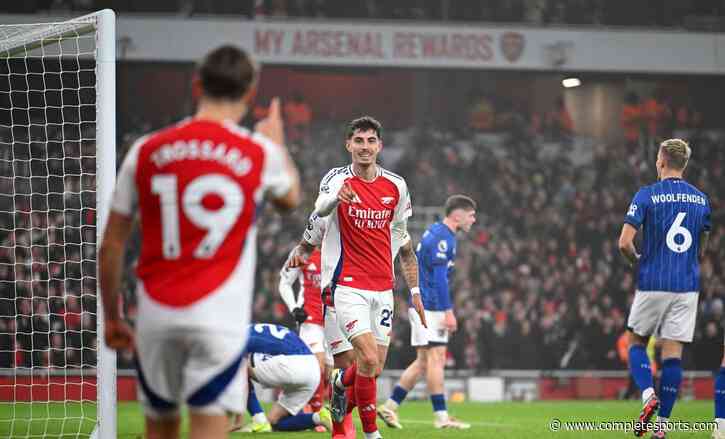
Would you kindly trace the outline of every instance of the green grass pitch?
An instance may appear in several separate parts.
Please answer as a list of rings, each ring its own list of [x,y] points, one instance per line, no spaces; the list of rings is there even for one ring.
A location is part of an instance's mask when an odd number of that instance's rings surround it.
[[[631,432],[616,431],[610,432],[552,432],[548,425],[554,417],[562,421],[628,421],[634,419],[641,406],[636,402],[598,401],[559,401],[553,402],[519,402],[486,404],[472,403],[449,404],[449,411],[454,415],[473,424],[472,429],[465,431],[442,431],[433,429],[431,408],[429,402],[407,402],[400,408],[400,415],[404,430],[391,430],[381,425],[381,432],[386,439],[409,438],[421,439],[438,438],[470,439],[477,438],[509,439],[528,438],[634,438]],[[65,438],[87,437],[93,425],[91,419],[95,417],[94,406],[81,407],[77,404],[14,404],[0,403],[0,438],[28,438],[32,437]],[[120,403],[118,410],[118,437],[124,439],[137,439],[142,437],[143,419],[139,405],[135,403]],[[712,401],[679,401],[675,408],[672,419],[691,422],[711,421],[713,414]],[[271,433],[269,437],[283,439],[287,438],[308,439],[330,437],[326,433],[302,432],[298,433]],[[671,432],[667,438],[710,438],[710,432]],[[234,433],[231,438],[251,437],[250,434]],[[358,425],[358,438],[362,437]]]

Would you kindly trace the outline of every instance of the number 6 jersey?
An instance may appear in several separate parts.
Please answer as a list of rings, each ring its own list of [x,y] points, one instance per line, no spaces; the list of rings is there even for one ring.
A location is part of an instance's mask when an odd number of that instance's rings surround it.
[[[701,234],[710,230],[710,203],[706,195],[690,184],[680,178],[667,178],[652,185],[643,187],[638,191],[630,205],[624,221],[637,229],[643,227],[642,254],[639,262],[638,291],[695,292],[700,290],[699,251]]]
[[[240,322],[248,321],[249,309],[253,286],[256,254],[255,216],[265,193],[270,191],[274,197],[281,197],[289,191],[292,180],[286,171],[283,152],[280,147],[258,133],[252,134],[231,122],[221,123],[205,120],[190,119],[140,139],[130,149],[120,170],[111,208],[119,214],[132,217],[139,213],[142,239],[140,256],[136,270],[138,278],[139,324],[208,328],[217,330],[239,332]]]

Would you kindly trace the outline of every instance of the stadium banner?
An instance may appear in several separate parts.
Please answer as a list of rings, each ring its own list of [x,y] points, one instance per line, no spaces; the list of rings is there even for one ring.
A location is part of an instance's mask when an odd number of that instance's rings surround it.
[[[725,73],[725,36],[713,33],[655,30],[632,30],[583,28],[541,28],[463,23],[452,25],[398,23],[390,22],[376,23],[360,21],[351,23],[327,20],[312,21],[292,20],[253,20],[224,17],[205,18],[191,17],[163,17],[126,15],[119,18],[117,26],[118,58],[122,60],[143,61],[196,61],[211,47],[226,43],[235,43],[244,47],[263,63],[290,65],[494,69],[711,74]],[[31,19],[38,21],[38,16],[16,15],[0,15],[0,23],[18,23]],[[59,18],[48,16],[48,22]]]

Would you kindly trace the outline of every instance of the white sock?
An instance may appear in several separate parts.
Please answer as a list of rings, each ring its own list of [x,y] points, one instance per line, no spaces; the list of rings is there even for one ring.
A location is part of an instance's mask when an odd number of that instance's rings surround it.
[[[445,422],[449,420],[449,416],[447,411],[446,410],[442,410],[440,411],[436,411],[435,410],[434,415],[439,422]]]
[[[382,437],[379,432],[380,431],[376,431],[374,432],[368,433],[364,433],[365,437],[365,439],[381,439]]]
[[[319,412],[315,412],[311,415],[313,416],[312,418],[313,422],[317,425],[321,425],[321,421],[320,417]]]
[[[651,387],[649,387],[642,392],[642,402],[645,403],[655,392],[653,388]]]
[[[725,419],[721,418],[716,418],[715,420],[717,424],[717,430],[721,431],[725,431]]]
[[[384,406],[389,409],[395,411],[398,409],[399,405],[397,402],[391,399],[389,399],[385,402]]]
[[[261,424],[268,423],[268,421],[264,412],[260,412],[262,413],[255,414],[253,417],[253,421],[256,423]]]
[[[342,378],[343,374],[337,374],[336,378],[334,382],[335,387],[340,390],[345,390],[346,388],[342,382]]]

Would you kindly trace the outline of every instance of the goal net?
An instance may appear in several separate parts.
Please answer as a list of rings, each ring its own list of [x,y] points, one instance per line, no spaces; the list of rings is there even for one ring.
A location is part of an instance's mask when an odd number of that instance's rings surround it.
[[[96,263],[97,245],[105,219],[115,172],[115,15],[108,10],[63,22],[38,24],[0,25],[0,437],[25,438],[92,437],[115,438],[115,355],[102,345],[102,324]]]

